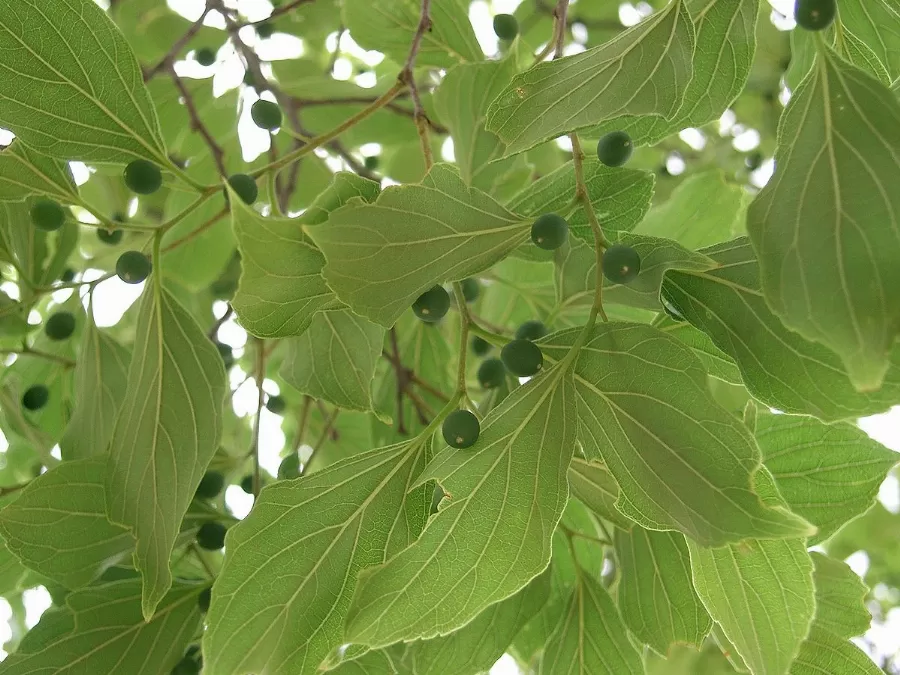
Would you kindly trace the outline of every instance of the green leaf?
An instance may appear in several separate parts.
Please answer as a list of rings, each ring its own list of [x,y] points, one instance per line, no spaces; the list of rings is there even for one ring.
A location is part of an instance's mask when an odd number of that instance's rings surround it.
[[[555,297],[553,290],[553,267],[546,263],[529,261],[509,256],[491,268],[489,275],[491,281],[490,285],[482,288],[482,298],[478,307],[478,315],[493,324],[500,326],[517,326],[526,321],[536,318],[548,318],[554,309]]]
[[[21,563],[19,559],[9,549],[5,542],[0,541],[0,594],[5,595],[19,589],[23,581],[31,573]]]
[[[298,480],[280,481],[265,488],[249,516],[230,530],[226,538],[227,558],[213,591],[208,630],[204,640],[204,664],[210,675],[239,674],[255,671],[271,674],[300,675],[317,672],[319,665],[331,650],[348,641],[344,637],[344,620],[360,569],[383,561],[387,556],[409,544],[420,531],[423,518],[410,518],[412,498],[406,495],[424,464],[423,444],[407,442],[356,455]]]
[[[181,523],[198,485],[218,446],[222,428],[222,407],[225,390],[225,378],[220,354],[186,310],[165,290],[158,287],[159,279],[154,277],[144,292],[139,311],[132,360],[128,374],[127,389],[111,442],[106,485],[107,512],[110,520],[130,528],[136,538],[135,567],[142,573],[144,588],[142,608],[148,620],[172,584],[169,560]]]
[[[830,348],[842,358],[854,386],[861,391],[878,390],[890,365],[890,352],[900,331],[900,295],[893,291],[900,285],[900,268],[896,264],[900,250],[900,193],[888,187],[900,183],[900,104],[885,86],[840,59],[830,48],[820,49],[813,70],[794,94],[780,124],[776,174],[750,206],[748,229],[760,263],[760,279],[766,301],[787,327]]]
[[[656,178],[652,173],[629,169],[606,167],[595,159],[586,159],[583,168],[585,184],[593,207],[605,230],[623,232],[633,230],[645,216],[650,208]],[[508,205],[511,210],[532,218],[550,212],[555,212],[566,217],[571,233],[593,246],[593,236],[586,213],[581,205],[571,212],[571,200],[576,188],[574,169],[571,163],[566,164],[533,182],[514,197]]]
[[[308,328],[316,312],[321,309],[334,309],[341,306],[321,275],[325,259],[304,233],[300,222],[290,219],[263,217],[247,206],[232,191],[230,200],[233,227],[241,255],[242,272],[239,287],[231,303],[241,324],[248,332],[259,337],[286,337],[300,335]]]
[[[314,316],[308,329],[302,336],[290,339],[280,373],[286,382],[299,391],[342,408],[365,411],[372,410],[371,387],[377,362],[381,355],[385,329],[345,309],[319,312]]]
[[[297,218],[298,222],[308,225],[318,225],[326,222],[330,213],[336,210],[354,198],[361,198],[363,202],[370,203],[375,201],[380,191],[379,184],[350,172],[336,172],[333,177],[331,184],[319,194],[307,210]]]
[[[579,580],[569,600],[566,608],[542,656],[538,673],[542,675],[553,675],[557,673],[570,673],[574,675],[643,675],[644,671],[640,656],[631,643],[626,629],[609,595],[596,581],[581,570]]]
[[[665,659],[652,653],[648,654],[646,660],[646,675],[733,675],[738,672],[729,663],[718,648],[713,645],[708,645],[701,652],[686,646],[674,646]]]
[[[557,366],[516,390],[484,419],[477,445],[463,453],[449,448],[437,456],[419,478],[419,484],[434,478],[449,495],[417,541],[385,564],[363,572],[347,621],[347,640],[375,647],[402,640],[440,636],[462,627],[490,605],[510,596],[545,569],[550,558],[552,533],[561,516],[568,494],[566,474],[574,446],[575,430],[574,394],[569,374]]]
[[[0,5],[0,50],[4,55],[0,81],[0,125],[10,129],[28,145],[40,152],[65,159],[99,162],[127,162],[136,157],[151,159],[163,165],[168,163],[155,112],[136,60],[127,42],[103,10],[91,0],[70,0],[48,4],[39,0],[1,0]]]
[[[341,662],[338,667],[325,671],[331,675],[397,675],[400,671],[398,670],[399,662],[395,653],[388,650],[377,650],[367,652],[358,658]]]
[[[420,14],[420,3],[415,0],[344,0],[342,13],[344,24],[363,48],[382,52],[396,63],[404,63],[410,48],[410,40],[418,26]],[[479,61],[483,59],[483,54],[468,18],[468,5],[462,0],[444,0],[431,6],[431,28],[423,34],[416,62],[417,66],[448,67],[460,61]]]
[[[68,672],[74,675],[116,675],[122,672],[123,665],[150,673],[168,673],[182,657],[200,624],[201,616],[196,600],[203,587],[199,585],[178,584],[162,600],[157,614],[146,622],[141,612],[141,588],[139,582],[127,580],[84,589],[71,594],[66,598],[66,607],[48,611],[25,638],[17,651],[0,664],[0,675],[39,675]]]
[[[648,529],[681,531],[705,545],[720,545],[752,536],[771,538],[809,535],[812,526],[783,508],[763,505],[753,488],[761,465],[757,446],[741,423],[713,401],[707,387],[707,376],[698,360],[681,343],[646,325],[610,322],[596,327],[579,354],[575,370],[575,385],[578,398],[579,438],[587,456],[600,456],[619,484],[620,494],[616,507],[625,515]],[[540,345],[547,356],[558,360],[577,337],[577,329],[555,334]]]
[[[714,377],[730,384],[739,385],[743,384],[741,373],[736,364],[729,356],[718,348],[707,334],[699,330],[684,320],[678,321],[671,318],[667,315],[660,314],[657,319],[652,325],[688,346],[700,360],[709,374]],[[667,287],[664,282],[663,291],[667,291]],[[666,301],[664,296],[664,306]]]
[[[462,279],[486,269],[528,238],[531,226],[480,191],[466,186],[451,166],[437,163],[421,184],[388,187],[371,205],[355,199],[330,214],[327,224],[308,228],[309,233],[326,257],[325,278],[338,297],[358,313],[386,327],[391,327],[416,298],[437,283]]]
[[[105,333],[98,330],[90,311],[86,315],[86,325],[82,338],[81,348],[75,370],[75,406],[65,432],[59,444],[62,457],[66,460],[79,459],[105,454],[107,450],[115,428],[118,413],[127,390],[128,374],[128,365],[131,359],[130,352]]]
[[[550,139],[624,115],[656,115],[668,119],[674,117],[683,101],[685,89],[693,74],[694,29],[684,1],[677,0],[657,14],[620,34],[605,44],[582,53],[539,64],[515,77],[489,108],[487,127],[507,143],[507,154],[522,152]]]
[[[804,642],[798,655],[790,670],[790,675],[820,675],[825,672],[831,675],[883,675],[883,671],[860,649],[852,643],[844,640],[823,629],[813,628],[808,639]]]
[[[627,530],[635,524],[620,513],[615,505],[619,498],[620,492],[618,485],[612,475],[606,467],[600,463],[587,461],[574,457],[570,466],[568,476],[571,494],[579,500],[596,515],[604,520],[612,523],[618,527]],[[592,445],[591,450],[597,450]]]
[[[33,194],[46,195],[63,203],[71,203],[77,199],[77,190],[68,167],[65,163],[41,154],[29,148],[21,141],[14,141],[11,145],[0,152],[0,201],[20,201]]]
[[[618,529],[615,535],[615,550],[621,573],[617,588],[616,603],[626,625],[639,639],[664,656],[673,644],[686,644],[700,647],[712,626],[712,621],[693,588],[689,553],[683,535],[672,532],[654,532],[635,526],[629,533]]]
[[[859,393],[854,388],[839,357],[826,347],[806,340],[784,326],[768,307],[760,289],[758,264],[747,237],[703,250],[720,265],[717,269],[703,272],[668,271],[663,288],[663,297],[679,314],[710,336],[717,347],[729,355],[736,362],[745,385],[757,399],[784,412],[814,415],[826,421],[854,418],[884,411],[900,399],[900,350],[894,350],[893,363],[880,392]]]
[[[809,543],[815,544],[826,540],[846,523],[865,512],[875,503],[879,488],[893,466],[900,460],[900,456],[871,439],[855,424],[843,423],[827,425],[808,417],[790,417],[782,415],[765,415],[758,417],[756,435],[766,467],[771,471],[785,500],[795,512],[814,524],[819,530]]]
[[[62,463],[43,474],[28,485],[14,502],[0,511],[0,530],[9,548],[27,567],[71,589],[87,585],[99,577],[106,569],[122,560],[134,547],[134,541],[128,529],[111,523],[106,517],[104,492],[105,458],[92,458]]]
[[[840,7],[840,20],[842,32],[853,36],[871,50],[892,80],[900,76],[900,32],[896,28],[900,19],[900,6],[893,0],[842,0]]]
[[[869,629],[872,618],[865,604],[868,589],[859,577],[847,564],[814,551],[811,555],[814,565],[814,582],[816,590],[816,612],[814,622],[814,629],[819,628],[826,630],[839,637],[849,638],[861,635]]]
[[[488,671],[502,655],[522,626],[530,620],[546,603],[550,589],[550,574],[548,570],[535,578],[521,590],[507,599],[490,606],[463,628],[446,636],[408,643],[403,658],[403,663],[409,670],[410,675],[469,675]]]
[[[236,247],[235,235],[228,217],[222,211],[223,206],[221,198],[215,198],[205,202],[176,223],[163,237],[162,248],[162,274],[168,279],[174,279],[190,289],[197,291],[206,289],[222,273],[233,254]],[[195,202],[194,195],[187,192],[177,192],[166,200],[163,218],[168,219],[176,217]]]

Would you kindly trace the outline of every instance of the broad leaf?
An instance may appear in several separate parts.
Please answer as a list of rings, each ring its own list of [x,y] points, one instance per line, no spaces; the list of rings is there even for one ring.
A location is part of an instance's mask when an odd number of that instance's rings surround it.
[[[329,652],[347,641],[342,627],[360,569],[382,562],[388,555],[408,545],[420,531],[424,514],[414,514],[407,492],[424,463],[424,449],[420,443],[404,443],[356,455],[306,477],[290,481],[281,481],[265,488],[250,515],[229,531],[225,544],[229,554],[214,588],[204,649],[204,666],[209,675],[260,673],[294,675],[315,673]]]
[[[161,601],[157,614],[145,623],[141,610],[141,586],[138,581],[124,580],[101,586],[90,587],[73,593],[66,598],[66,607],[48,611],[22,642],[18,650],[0,664],[0,675],[44,675],[48,673],[70,673],[74,675],[117,675],[123,672],[123,664],[129,664],[130,672],[168,673],[180,659],[200,626],[201,616],[196,599],[204,586],[178,584]]]
[[[861,635],[869,629],[872,618],[865,604],[868,589],[857,574],[845,563],[834,559],[820,553],[812,552],[811,556],[814,564],[814,581],[816,592],[816,610],[814,627],[826,630],[839,637],[849,638]]]
[[[33,194],[46,195],[64,203],[69,203],[77,199],[77,190],[67,165],[63,162],[41,154],[29,148],[22,141],[16,141],[0,152],[0,201],[20,201]]]
[[[419,483],[435,478],[448,496],[417,541],[385,564],[363,572],[347,621],[347,640],[376,647],[403,640],[444,635],[468,623],[487,607],[512,595],[545,569],[551,556],[551,537],[569,496],[566,475],[575,441],[575,404],[570,375],[557,366],[516,390],[484,419],[477,443],[464,453],[449,448],[435,458],[419,479]]]
[[[555,296],[553,290],[553,266],[544,262],[536,262],[511,256],[492,267],[489,274],[490,286],[483,289],[477,310],[480,317],[498,326],[517,326],[528,320],[538,317],[547,318],[551,315],[555,306]]]
[[[790,669],[790,675],[821,675],[825,673],[832,675],[883,675],[883,671],[876,665],[869,656],[854,644],[838,637],[824,629],[813,628],[808,638],[803,644],[799,654]]]
[[[841,30],[853,35],[871,50],[892,80],[900,77],[900,31],[896,30],[900,22],[900,8],[895,0],[842,0],[840,8]]]
[[[707,387],[707,376],[698,360],[681,343],[650,327],[637,324],[611,323],[597,326],[579,354],[574,372],[579,412],[579,438],[587,456],[600,456],[620,486],[617,507],[622,513],[648,529],[679,530],[705,545],[720,545],[750,537],[805,536],[811,532],[810,525],[784,508],[765,506],[753,489],[761,464],[757,446],[741,423],[713,401]],[[577,329],[555,334],[541,345],[547,355],[557,360],[576,339]]]
[[[180,525],[200,481],[218,446],[222,428],[221,411],[225,389],[224,371],[220,354],[189,314],[166,290],[159,288],[159,279],[154,276],[144,292],[137,321],[136,336],[126,392],[111,443],[106,485],[106,502],[109,520],[130,527],[137,541],[134,562],[143,577],[144,590],[142,608],[148,620],[172,583],[169,560]]]
[[[330,213],[355,198],[360,198],[365,202],[374,202],[378,195],[380,190],[379,184],[350,172],[338,172],[333,175],[332,183],[320,193],[306,211],[297,218],[298,222],[308,225],[316,225],[326,222]]]
[[[618,527],[627,530],[631,528],[634,523],[619,512],[615,505],[618,500],[620,492],[617,483],[607,468],[600,463],[586,461],[575,456],[570,466],[568,476],[572,495],[579,500],[597,516],[612,523]],[[598,449],[591,446],[591,450]]]
[[[900,330],[900,266],[900,193],[890,187],[900,183],[900,103],[882,83],[844,62],[829,48],[821,48],[812,71],[793,96],[780,125],[775,175],[750,207],[747,226],[760,262],[761,286],[768,304],[789,328],[832,349],[842,358],[854,386],[862,392],[879,389],[890,364],[890,353]]]
[[[736,362],[745,385],[757,399],[784,412],[814,415],[826,421],[853,418],[884,411],[900,399],[900,350],[895,350],[891,367],[880,392],[860,393],[854,388],[839,357],[825,346],[806,340],[786,327],[769,308],[760,289],[758,264],[747,237],[703,250],[720,265],[717,269],[699,273],[667,272],[662,297],[677,313],[708,334],[718,348],[726,353]]]
[[[8,128],[35,150],[63,159],[102,162],[127,162],[136,157],[147,158],[164,165],[168,163],[155,111],[144,85],[139,67],[128,43],[104,11],[92,0],[69,0],[49,4],[40,0],[1,0],[0,8],[0,50],[4,55],[0,73],[0,126]]]
[[[666,301],[664,292],[663,303],[667,310],[666,315],[660,314],[652,325],[674,337],[689,347],[700,360],[710,375],[727,383],[737,385],[743,385],[741,373],[736,364],[732,359],[715,345],[709,336],[681,318],[677,311]],[[679,316],[679,320],[673,319],[669,312]],[[664,282],[663,290],[666,291],[667,287]]]
[[[684,1],[677,0],[654,16],[621,33],[608,43],[582,53],[539,64],[515,77],[489,108],[487,128],[507,143],[507,154],[522,152],[550,139],[624,115],[657,115],[668,119],[675,115],[682,103],[686,86],[693,76],[694,29]]]
[[[342,408],[367,411],[372,409],[371,387],[377,361],[381,355],[385,329],[346,309],[341,310],[317,312],[308,329],[301,337],[292,338],[288,343],[288,350],[280,372],[285,381],[299,391]]]
[[[389,328],[421,294],[439,282],[459,280],[486,269],[528,238],[530,225],[483,193],[465,185],[452,167],[438,163],[420,184],[393,186],[383,191],[373,204],[354,200],[332,213],[325,225],[307,228],[309,233],[326,257],[325,278],[338,297],[358,313]]]
[[[654,532],[635,526],[629,533],[618,529],[615,536],[615,550],[621,574],[617,588],[616,603],[626,625],[639,639],[664,656],[673,644],[687,644],[700,647],[712,626],[712,621],[693,588],[689,553],[683,536],[676,532]]]

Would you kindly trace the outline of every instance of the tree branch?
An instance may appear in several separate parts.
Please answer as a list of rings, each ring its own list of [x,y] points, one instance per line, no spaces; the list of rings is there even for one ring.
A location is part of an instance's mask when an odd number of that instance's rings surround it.
[[[163,70],[170,68],[177,55],[193,38],[200,30],[206,17],[211,9],[208,4],[202,14],[189,28],[184,35],[175,42],[167,53],[152,67],[144,71],[143,76],[145,82],[149,81]]]
[[[420,19],[404,66],[399,76],[399,80],[409,88],[414,105],[414,118],[422,149],[426,172],[430,170],[434,162],[428,135],[428,129],[427,116],[423,107],[414,75],[415,64],[424,34],[431,29],[430,6],[432,0],[421,0]]]
[[[187,88],[182,80],[175,71],[174,67],[170,64],[168,68],[170,75],[184,100],[190,119],[190,128],[200,134],[209,148],[220,175],[223,177],[227,176],[227,172],[224,162],[224,151],[203,123],[197,109],[191,93]]]

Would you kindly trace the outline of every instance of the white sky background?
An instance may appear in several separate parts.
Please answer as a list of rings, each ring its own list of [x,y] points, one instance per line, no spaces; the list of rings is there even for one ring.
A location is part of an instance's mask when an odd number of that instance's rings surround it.
[[[140,294],[143,285],[130,286],[114,277],[96,287],[94,312],[98,326],[115,325]],[[219,50],[217,63],[208,69],[190,61],[177,63],[178,72],[187,77],[207,77],[214,72],[214,91],[219,95],[239,85],[243,78],[243,67],[230,45]],[[491,26],[494,13],[511,13],[523,0],[494,0],[492,6],[483,0],[475,0],[470,6],[470,16],[479,42],[487,55],[497,54],[498,43]],[[281,427],[282,418],[263,409],[260,433],[260,465],[272,475],[276,474],[285,440]],[[244,111],[238,126],[245,157],[248,161],[267,150],[270,139],[268,132],[258,129],[249,118],[249,108],[257,96],[251,89],[244,89]],[[244,39],[258,50],[263,59],[294,58],[303,53],[302,40],[280,33],[260,42],[252,29],[245,29]],[[893,450],[900,451],[900,406],[885,414],[861,420],[860,425],[871,436]],[[866,637],[874,644],[877,657],[893,654],[900,650],[900,610],[894,609],[884,625],[873,627]],[[251,378],[233,396],[234,413],[250,420],[256,409],[256,384]],[[50,604],[49,594],[42,588],[25,592],[26,624],[31,628]],[[271,6],[267,0],[230,0],[250,20],[262,20],[270,14]],[[246,334],[232,319],[221,328],[218,339],[233,346],[239,356],[247,340]],[[252,505],[252,498],[236,486],[230,486],[226,494],[227,503],[237,517],[244,517]],[[900,510],[900,483],[892,475],[882,487],[879,498],[893,512]],[[769,0],[772,7],[784,16],[773,13],[773,20],[780,29],[793,28],[792,12],[794,0]],[[198,19],[205,4],[204,0],[166,0],[172,8],[190,20]],[[620,5],[620,18],[625,25],[634,25],[650,11],[646,4],[625,2]],[[346,34],[341,41],[341,52],[353,54],[373,66],[382,60],[380,54],[363,50]],[[744,152],[758,145],[759,134],[748,128],[735,136],[734,146]],[[520,672],[511,657],[505,655],[491,671],[491,675],[515,675]],[[0,644],[9,639],[10,633],[6,622],[11,615],[9,604],[0,598]],[[698,149],[706,142],[703,133],[689,129],[681,133],[682,141]],[[348,79],[353,76],[353,68],[347,59],[337,59],[335,78]],[[752,177],[760,187],[768,180],[774,167],[768,160]],[[869,564],[864,553],[859,552],[847,560],[856,571],[862,575]],[[230,373],[232,387],[243,381],[246,375],[236,366]],[[724,115],[720,128],[724,134],[736,121],[730,111]],[[361,87],[374,86],[374,78],[365,75],[354,79]],[[668,168],[677,174],[684,170],[683,162],[675,157]],[[263,386],[269,394],[278,393],[278,385],[268,380]],[[206,22],[224,28],[221,17],[214,13]],[[76,178],[81,182],[87,179],[85,169],[75,166]],[[16,298],[17,288],[8,282],[1,287]],[[216,303],[214,310],[219,317],[225,310],[225,303]],[[452,160],[452,142],[444,150],[445,159]],[[55,302],[63,302],[70,293],[64,292],[54,296]],[[0,129],[0,142],[9,143],[10,136]],[[7,441],[0,432],[0,451],[6,451]],[[566,53],[582,51],[583,47],[573,43]],[[101,274],[89,269],[84,276],[88,280]],[[330,162],[335,170],[341,168],[341,161]],[[0,659],[6,655],[0,648]]]

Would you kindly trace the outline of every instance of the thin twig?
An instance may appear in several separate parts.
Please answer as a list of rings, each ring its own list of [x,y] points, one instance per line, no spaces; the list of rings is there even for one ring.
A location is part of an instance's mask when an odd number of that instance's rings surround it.
[[[215,340],[219,329],[233,316],[234,312],[232,305],[229,303],[224,314],[218,319],[214,323],[208,333],[208,337],[212,340]]]
[[[194,239],[202,234],[211,227],[228,214],[228,209],[224,208],[211,218],[191,232],[172,242],[162,249],[162,253],[166,253]]]
[[[299,6],[305,4],[316,1],[314,0],[291,0],[291,1],[279,7],[276,7],[267,18],[254,22],[246,22],[240,25],[240,27],[249,26],[254,26],[268,22],[279,17],[287,14]]]
[[[207,6],[201,15],[188,29],[184,35],[176,41],[165,55],[152,67],[144,71],[143,77],[145,82],[150,80],[162,71],[170,67],[175,58],[202,28],[204,21],[209,12],[212,7]]]
[[[191,543],[191,550],[206,572],[210,579],[215,579],[216,575],[206,560],[202,551],[196,543]]]
[[[574,171],[576,180],[576,199],[580,200],[587,216],[593,233],[596,263],[595,270],[595,295],[592,310],[592,316],[598,315],[605,321],[609,321],[602,302],[603,279],[602,258],[604,249],[608,244],[596,215],[584,180],[583,167],[584,153],[576,133],[571,133],[570,138],[572,143]],[[588,323],[593,322],[590,317]]]
[[[414,75],[415,63],[425,32],[431,30],[430,8],[431,0],[421,0],[420,19],[404,66],[398,79],[408,87],[414,104],[414,118],[421,145],[426,171],[430,170],[433,164],[433,159],[428,132],[427,115],[423,107]]]
[[[346,28],[342,22],[337,33],[335,48],[331,56],[326,70],[326,74],[333,75],[336,64],[341,52],[340,47],[341,40],[346,30]]]
[[[295,455],[297,453],[304,442],[310,416],[312,400],[311,396],[305,395],[303,401],[298,418],[298,427],[292,451]]]
[[[397,427],[398,433],[402,435],[408,434],[404,423],[403,397],[406,386],[406,373],[400,361],[400,353],[395,328],[391,328],[389,334],[393,358],[392,363],[394,367],[397,384],[396,389]]]
[[[67,358],[39,350],[34,349],[30,347],[24,347],[23,349],[17,350],[0,350],[0,354],[5,355],[30,356],[40,358],[58,363],[67,368],[72,368],[76,365],[75,361]]]
[[[256,340],[256,361],[255,376],[258,394],[257,407],[252,434],[252,450],[254,470],[253,475],[253,490],[254,500],[258,499],[261,485],[260,478],[259,449],[259,443],[261,423],[261,414],[265,401],[264,383],[266,356],[265,351],[265,344],[263,340]]]
[[[335,407],[328,418],[319,438],[306,461],[300,469],[299,474],[301,476],[305,474],[307,468],[311,465],[313,460],[330,435],[335,422],[340,410],[339,408]]]
[[[200,134],[203,138],[210,151],[220,175],[224,177],[228,174],[224,161],[224,151],[209,131],[201,119],[192,95],[175,71],[173,66],[169,65],[169,74],[184,100],[190,119],[190,128]]]

